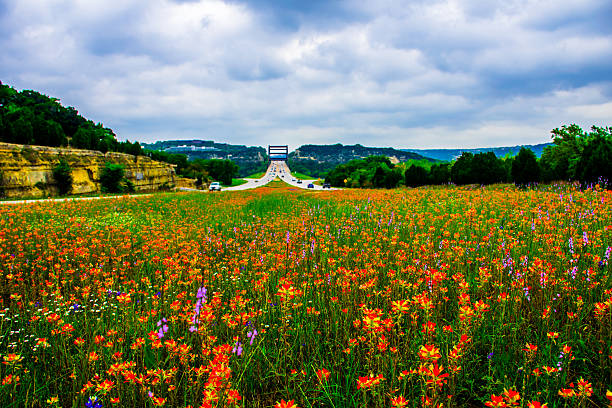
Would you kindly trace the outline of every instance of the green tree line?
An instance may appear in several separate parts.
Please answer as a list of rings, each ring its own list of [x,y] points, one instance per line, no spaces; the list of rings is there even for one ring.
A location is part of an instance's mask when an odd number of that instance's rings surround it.
[[[96,123],[81,116],[74,107],[64,107],[57,98],[52,98],[32,90],[24,90],[20,92],[11,87],[0,82],[0,141],[4,142],[28,145],[37,145],[57,147],[69,147],[92,150],[97,150],[105,153],[109,151],[138,155],[142,154],[142,148],[138,142],[133,143],[129,141],[121,142],[117,141],[115,133],[109,128],[100,123]]]
[[[392,188],[402,185],[413,187],[451,183],[458,185],[472,184],[513,183],[524,186],[534,183],[560,181],[578,181],[585,187],[598,183],[603,187],[612,188],[612,127],[601,127],[593,126],[589,132],[582,130],[578,125],[572,124],[551,130],[553,144],[545,148],[539,161],[532,150],[523,147],[516,156],[499,158],[492,152],[474,154],[466,151],[452,163],[436,163],[426,167],[421,164],[411,164],[403,171],[400,165],[394,166],[385,157],[372,157],[362,160],[354,160],[338,166],[327,174],[326,181],[334,186],[366,188],[377,187]]]
[[[239,173],[240,167],[230,160],[212,159],[202,159],[188,160],[187,155],[178,153],[170,153],[163,151],[145,149],[144,154],[154,160],[169,163],[175,165],[175,170],[178,176],[196,179],[196,184],[201,185],[202,183],[214,180],[219,181],[226,185],[231,185],[232,181]]]

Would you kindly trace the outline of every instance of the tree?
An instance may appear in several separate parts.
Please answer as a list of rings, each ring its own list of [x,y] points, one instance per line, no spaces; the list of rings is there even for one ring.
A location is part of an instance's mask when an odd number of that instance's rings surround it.
[[[523,186],[527,185],[529,183],[540,181],[540,169],[534,152],[530,149],[522,147],[517,156],[512,161],[511,173],[513,182],[518,185]]]
[[[86,127],[79,127],[75,134],[73,136],[71,142],[72,147],[80,149],[93,149],[97,147],[97,143],[92,146],[95,136],[92,130]]]
[[[590,139],[584,148],[581,156],[576,167],[576,173],[577,179],[581,181],[584,186],[600,182],[607,187],[612,187],[612,128],[600,128],[594,127],[590,135]]]
[[[429,174],[429,183],[436,185],[445,184],[450,182],[451,175],[450,168],[450,163],[438,163],[431,166]]]
[[[58,164],[53,168],[52,173],[60,194],[61,195],[65,195],[69,193],[72,189],[73,179],[72,174],[72,170],[69,165],[65,160],[66,159],[61,158]]]
[[[235,163],[230,160],[222,160],[212,159],[206,161],[204,168],[209,174],[212,178],[221,182],[226,185],[232,185],[232,180],[238,173],[239,168]]]
[[[407,169],[404,175],[405,185],[411,187],[416,187],[426,185],[428,181],[428,173],[426,169],[420,166],[414,165],[410,165]]]
[[[386,180],[388,175],[391,171],[385,162],[380,162],[375,168],[374,174],[371,180],[373,187],[379,188],[386,187]],[[360,179],[360,184],[363,185],[363,184]]]
[[[497,158],[494,152],[490,151],[489,152],[479,153],[474,155],[471,168],[471,177],[474,183],[485,185],[506,181],[506,172],[502,160]]]
[[[399,167],[395,167],[391,169],[391,171],[387,173],[385,180],[385,187],[389,189],[398,187],[398,186],[401,182],[403,179],[402,171]]]
[[[463,152],[461,156],[454,162],[451,168],[451,181],[455,184],[459,185],[466,184],[470,184],[475,182],[472,175],[472,163],[474,156],[471,152]]]
[[[565,180],[572,180],[576,179],[576,167],[582,153],[586,140],[586,133],[577,125],[573,124],[568,126],[564,125],[560,128],[556,128],[551,131],[551,135],[554,145],[545,147],[540,162],[542,170],[542,178],[544,181]]]
[[[10,135],[9,138],[11,142],[19,144],[31,144],[33,140],[33,128],[31,122],[24,116],[20,116],[16,121],[10,124],[9,131]]]
[[[121,182],[123,181],[124,177],[124,166],[119,164],[114,164],[107,161],[102,169],[100,177],[101,188],[102,192],[115,193],[122,192]]]
[[[394,166],[386,156],[371,156],[364,159],[355,159],[343,164],[338,165],[326,174],[325,181],[334,186],[342,186],[358,188],[395,188],[401,182],[403,177],[401,168]]]

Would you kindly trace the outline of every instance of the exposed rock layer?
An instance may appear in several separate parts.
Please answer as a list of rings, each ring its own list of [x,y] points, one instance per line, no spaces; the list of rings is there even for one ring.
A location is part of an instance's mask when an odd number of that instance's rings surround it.
[[[58,190],[52,173],[61,158],[65,159],[72,169],[73,183],[72,194],[98,193],[101,191],[100,176],[105,163],[109,162],[123,165],[125,169],[125,178],[133,183],[136,191],[150,191],[166,189],[174,187],[176,177],[173,165],[152,160],[148,157],[109,152],[105,154],[97,151],[39,146],[28,146],[4,143],[0,143],[0,193],[5,197],[15,198],[28,197],[41,197],[51,195],[57,195]]]

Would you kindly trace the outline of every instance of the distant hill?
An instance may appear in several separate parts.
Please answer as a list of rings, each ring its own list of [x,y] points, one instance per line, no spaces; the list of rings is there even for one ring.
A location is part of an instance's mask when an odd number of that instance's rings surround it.
[[[364,158],[370,156],[385,156],[390,158],[392,162],[397,163],[412,160],[420,160],[424,159],[433,162],[437,162],[438,160],[423,156],[422,154],[390,148],[374,147],[366,147],[359,144],[351,145],[333,144],[335,145],[304,145],[289,154],[288,163],[292,170],[302,172],[317,177],[331,170],[340,164],[345,163],[351,160]]]
[[[477,153],[493,151],[497,157],[503,157],[509,154],[512,156],[517,154],[523,146],[532,150],[538,158],[541,156],[545,147],[552,145],[552,143],[541,143],[543,144],[529,145],[521,145],[505,147],[478,148],[470,149],[400,149],[404,151],[416,153],[431,158],[443,161],[451,161],[462,155],[462,152],[469,152],[475,154]]]
[[[149,144],[143,143],[143,148],[151,150],[156,150],[187,155],[189,160],[202,159],[228,159],[233,161],[240,167],[239,174],[241,177],[265,170],[267,163],[266,149],[259,147],[221,143],[217,143],[213,141],[197,140],[174,140],[172,141],[159,141]]]

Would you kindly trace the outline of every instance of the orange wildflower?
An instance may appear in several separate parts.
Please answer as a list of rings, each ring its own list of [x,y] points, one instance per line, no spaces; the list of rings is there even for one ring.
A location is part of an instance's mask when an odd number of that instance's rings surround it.
[[[297,404],[295,404],[294,400],[286,401],[283,399],[281,399],[281,401],[276,403],[274,407],[275,408],[299,408]]]

